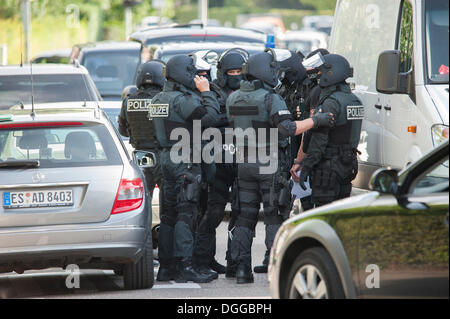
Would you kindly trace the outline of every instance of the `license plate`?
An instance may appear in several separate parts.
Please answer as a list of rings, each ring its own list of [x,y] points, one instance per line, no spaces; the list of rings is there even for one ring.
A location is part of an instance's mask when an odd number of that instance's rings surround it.
[[[74,203],[73,198],[73,190],[43,190],[39,191],[25,191],[3,192],[3,206],[5,209],[24,208],[46,207],[50,207],[73,206]]]

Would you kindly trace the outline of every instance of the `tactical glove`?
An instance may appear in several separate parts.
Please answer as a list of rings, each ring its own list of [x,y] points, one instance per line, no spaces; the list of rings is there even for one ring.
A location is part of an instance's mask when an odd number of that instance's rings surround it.
[[[308,178],[311,174],[311,169],[307,167],[303,167],[300,174],[299,179],[299,183],[300,187],[304,190],[306,190],[307,187],[306,186],[304,183],[306,182]]]
[[[331,113],[315,112],[314,117],[313,115],[312,119],[314,123],[314,128],[323,127],[333,127],[335,123],[334,115]]]

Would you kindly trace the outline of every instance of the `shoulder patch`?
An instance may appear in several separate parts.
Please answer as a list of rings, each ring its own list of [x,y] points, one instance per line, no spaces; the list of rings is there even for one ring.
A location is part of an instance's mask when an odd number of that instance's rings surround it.
[[[353,106],[349,105],[348,107],[347,105],[347,120],[362,120],[364,117],[364,106],[359,105],[355,106]]]
[[[282,111],[278,111],[278,113],[280,116],[283,115],[291,115],[291,112],[288,110],[280,110]]]
[[[148,110],[148,118],[150,119],[155,118],[168,117],[169,115],[169,104],[151,104]]]

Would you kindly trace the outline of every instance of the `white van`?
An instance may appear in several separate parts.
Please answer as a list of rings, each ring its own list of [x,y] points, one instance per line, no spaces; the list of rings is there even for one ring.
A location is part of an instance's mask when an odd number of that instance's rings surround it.
[[[346,57],[354,69],[354,77],[347,80],[365,106],[365,114],[359,147],[359,173],[353,185],[359,188],[367,188],[369,178],[375,170],[381,167],[403,168],[449,136],[449,0],[337,0],[333,27],[330,42],[330,52],[340,54]]]

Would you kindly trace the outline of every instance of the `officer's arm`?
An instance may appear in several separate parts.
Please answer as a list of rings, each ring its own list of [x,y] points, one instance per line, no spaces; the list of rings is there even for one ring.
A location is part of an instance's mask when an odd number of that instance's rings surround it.
[[[306,157],[303,162],[303,166],[310,169],[320,162],[325,153],[326,148],[328,144],[329,131],[329,127],[323,127],[312,130],[312,133]],[[316,110],[322,109],[322,112],[330,112],[334,114],[339,115],[339,106],[337,102],[328,98],[322,105],[322,106],[317,108]]]
[[[124,99],[122,105],[120,114],[118,118],[118,128],[119,132],[122,136],[129,137],[128,129],[127,114],[127,99]]]
[[[213,92],[208,91],[201,93],[201,102],[193,96],[185,96],[182,98],[176,100],[174,104],[178,104],[176,109],[180,110],[181,114],[180,114],[186,121],[191,122],[195,120],[201,120],[202,127],[209,127],[217,125],[220,119],[220,107],[216,97]]]
[[[289,117],[293,117],[289,111],[289,115],[282,113],[286,111],[280,111],[272,117],[272,121],[278,128],[281,134],[287,136],[295,136],[303,133],[313,128],[322,127],[332,127],[334,124],[334,116],[330,113],[326,113],[315,115],[315,117],[311,118],[301,121],[294,121]]]

